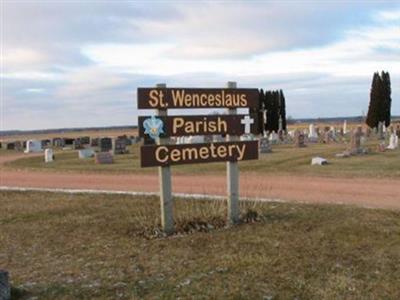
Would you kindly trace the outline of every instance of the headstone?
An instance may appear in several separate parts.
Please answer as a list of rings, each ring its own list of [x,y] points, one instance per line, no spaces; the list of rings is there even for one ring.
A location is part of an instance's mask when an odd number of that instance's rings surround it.
[[[84,159],[92,157],[95,155],[95,151],[93,149],[87,148],[85,149],[83,149],[78,151],[78,155],[79,159]]]
[[[84,136],[79,138],[81,143],[81,145],[90,145],[90,136]]]
[[[23,148],[23,143],[20,141],[15,141],[15,145],[14,149],[17,151],[21,151],[25,148]]]
[[[345,151],[341,153],[336,154],[335,157],[338,158],[346,158],[351,156],[351,155],[350,151],[346,151],[348,150]]]
[[[98,164],[112,164],[113,162],[113,157],[111,153],[109,152],[100,152],[95,154],[95,163]]]
[[[78,138],[74,140],[73,148],[77,150],[82,149],[83,149],[83,145],[81,140],[82,139]]]
[[[269,138],[269,142],[272,144],[276,144],[278,142],[279,138],[278,134],[273,131],[274,132],[270,133]]]
[[[383,122],[379,122],[378,125],[378,139],[384,139],[384,124]]]
[[[205,143],[209,143],[213,142],[213,139],[211,135],[208,135],[204,136],[204,141]]]
[[[271,147],[269,141],[270,140],[266,137],[261,137],[259,141],[259,145],[260,153],[268,153],[272,152]]]
[[[323,143],[328,144],[334,141],[334,139],[333,139],[331,131],[325,131],[324,134],[323,139]]]
[[[111,138],[105,137],[106,138],[101,138],[99,141],[100,152],[107,152],[113,149],[113,143]]]
[[[314,157],[313,159],[312,157],[311,165],[324,165],[328,164],[328,162],[325,158],[319,157]]]
[[[42,150],[42,142],[37,140],[28,140],[26,146],[26,150],[23,152],[27,153],[36,152],[41,152]]]
[[[214,135],[212,136],[213,142],[224,142],[224,137],[221,135]]]
[[[64,139],[57,137],[58,138],[53,138],[52,143],[53,146],[56,147],[64,147],[65,145]]]
[[[283,131],[283,123],[281,115],[279,118],[278,125],[278,132],[281,131]]]
[[[241,136],[240,135],[240,140],[243,141],[251,141],[255,139],[255,138],[253,134],[245,134]]]
[[[72,147],[74,144],[74,139],[72,138],[64,138],[64,146],[65,146],[69,147],[68,146]]]
[[[343,131],[343,135],[346,135],[348,133],[347,126],[347,120],[345,120],[343,124],[343,129],[342,127]]]
[[[5,144],[7,150],[14,150],[15,148],[15,143],[13,142],[9,142]]]
[[[389,145],[388,145],[387,149],[392,150],[394,150],[398,148],[398,140],[399,138],[395,132],[393,132],[390,137],[389,141]]]
[[[305,137],[304,133],[298,130],[296,130],[295,135],[295,146],[300,148],[305,147],[306,147],[305,142]]]
[[[377,151],[380,152],[385,152],[386,149],[385,142],[382,142],[378,144],[377,147]]]
[[[366,127],[364,131],[364,134],[366,138],[369,138],[371,136],[372,132],[372,130],[368,127]]]
[[[318,140],[318,135],[316,131],[315,126],[314,124],[310,124],[309,126],[309,130],[308,139],[310,142],[317,142]]]
[[[0,299],[3,300],[10,300],[11,298],[11,289],[9,281],[9,275],[7,271],[3,270],[0,269]]]
[[[115,143],[114,148],[114,154],[125,154],[130,152],[128,150],[127,147],[126,139],[124,138],[118,138],[113,142]]]
[[[334,142],[336,140],[337,132],[335,127],[333,126],[331,126],[329,131],[331,134],[331,136]]]
[[[45,149],[44,156],[45,163],[48,163],[53,161],[54,160],[54,156],[53,151],[52,149]]]
[[[361,143],[362,131],[360,125],[357,129],[353,130],[351,137],[350,146],[350,150],[351,154],[361,154],[362,152]]]
[[[45,148],[51,145],[51,140],[49,139],[43,139],[45,140],[41,140],[41,148]]]

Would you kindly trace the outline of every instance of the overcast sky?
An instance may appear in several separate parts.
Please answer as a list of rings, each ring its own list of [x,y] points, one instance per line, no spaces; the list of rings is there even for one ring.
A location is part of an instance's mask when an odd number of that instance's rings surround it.
[[[239,87],[271,89],[283,89],[287,103],[287,114],[293,117],[327,117],[360,115],[367,112],[372,75],[374,71],[388,70],[392,81],[392,113],[400,116],[400,5],[398,1],[232,1],[228,2],[170,1],[166,2],[136,1],[35,1],[1,0],[1,126],[1,130],[124,125],[137,125],[136,89],[162,82],[171,87],[224,87],[227,81],[236,81]]]

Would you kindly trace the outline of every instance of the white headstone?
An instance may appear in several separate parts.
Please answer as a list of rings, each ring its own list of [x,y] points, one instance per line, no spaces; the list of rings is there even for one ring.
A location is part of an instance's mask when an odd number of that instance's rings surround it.
[[[254,135],[250,134],[246,134],[241,136],[240,137],[240,141],[250,141],[254,140]]]
[[[54,160],[53,151],[52,149],[45,149],[44,156],[45,163],[48,163],[53,161]]]
[[[389,147],[388,145],[387,149],[394,150],[398,148],[398,138],[397,134],[393,133],[392,133],[390,137],[389,143]]]
[[[311,165],[323,165],[328,164],[328,162],[325,158],[319,157],[314,157],[313,159],[312,157]]]
[[[270,143],[277,143],[277,142],[279,138],[278,134],[274,131],[269,135],[269,139]]]
[[[204,143],[204,136],[196,135],[198,136],[191,136],[191,143]]]
[[[83,149],[78,151],[79,159],[84,159],[92,157],[95,155],[95,151],[93,149],[87,148],[89,149]]]
[[[336,128],[333,126],[331,126],[330,129],[331,135],[332,133],[332,138],[335,139],[336,139],[336,133],[337,135]]]
[[[311,141],[317,141],[318,139],[318,135],[315,129],[315,125],[314,124],[310,124],[309,127],[308,139]]]
[[[347,121],[345,120],[343,124],[343,133],[344,135],[347,134],[348,130],[347,132]]]

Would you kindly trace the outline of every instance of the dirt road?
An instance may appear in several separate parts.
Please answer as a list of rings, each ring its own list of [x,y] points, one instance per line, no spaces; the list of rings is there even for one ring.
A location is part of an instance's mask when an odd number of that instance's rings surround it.
[[[241,173],[240,178],[240,197],[254,197],[267,198],[314,203],[342,203],[381,208],[400,209],[400,180],[392,179],[368,179],[364,178],[356,179],[329,178],[296,176],[282,176]],[[0,168],[0,186],[25,187],[87,189],[116,190],[131,191],[158,192],[158,177],[153,175],[122,174],[118,175],[94,174],[82,174],[17,170]],[[226,195],[226,177],[205,175],[197,176],[177,175],[172,177],[173,192],[184,193]],[[8,155],[0,158],[0,164],[20,157],[22,155]]]

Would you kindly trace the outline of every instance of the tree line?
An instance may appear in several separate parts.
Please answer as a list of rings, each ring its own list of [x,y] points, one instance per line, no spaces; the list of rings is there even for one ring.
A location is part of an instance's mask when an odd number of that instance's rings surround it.
[[[285,97],[282,90],[278,90],[270,91],[266,90],[265,93],[262,88],[260,91],[260,99],[261,119],[265,121],[262,122],[263,126],[263,131],[268,132],[278,132],[279,128],[279,120],[281,120],[282,128],[283,132],[287,130],[286,109]],[[263,119],[265,115],[266,119]]]

